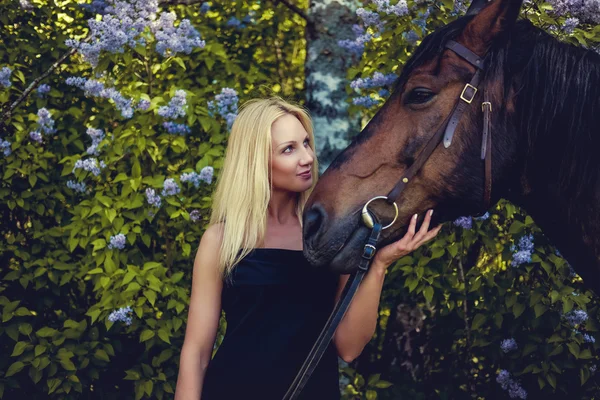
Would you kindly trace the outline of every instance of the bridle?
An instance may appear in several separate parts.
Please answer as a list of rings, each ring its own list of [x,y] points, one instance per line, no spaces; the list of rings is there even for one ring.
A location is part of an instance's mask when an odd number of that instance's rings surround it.
[[[444,122],[427,143],[415,161],[406,171],[386,197],[388,203],[397,207],[396,202],[408,183],[419,171],[430,157],[433,152],[443,140],[444,148],[448,148],[451,144],[457,128],[464,113],[475,98],[476,94],[480,91],[479,87],[485,67],[484,60],[460,43],[451,40],[445,46],[475,67],[476,71],[470,82],[465,85],[451,112]],[[482,104],[483,120],[483,127],[481,151],[481,158],[484,162],[484,171],[485,176],[483,208],[484,212],[489,208],[491,200],[492,179],[491,150],[491,121],[492,105],[488,93],[484,91]],[[367,226],[372,227],[372,222],[366,221]]]
[[[479,91],[483,92],[479,88],[485,68],[484,60],[472,51],[456,41],[449,41],[445,47],[451,50],[477,69],[470,82],[465,85],[451,112],[444,122],[425,146],[415,161],[405,172],[387,196],[377,196],[368,201],[364,206],[362,212],[362,219],[364,224],[372,230],[364,247],[357,271],[352,274],[345,286],[339,300],[305,361],[283,399],[288,400],[296,399],[320,360],[344,315],[359,285],[369,268],[376,251],[376,247],[381,231],[393,225],[398,216],[398,209],[396,201],[412,178],[416,175],[442,141],[445,149],[451,145],[456,130],[463,115],[475,98]],[[483,96],[484,100],[481,105],[483,114],[483,126],[481,152],[481,158],[484,162],[485,177],[484,190],[484,212],[489,208],[491,199],[492,180],[491,149],[491,121],[492,105],[488,93],[484,91]],[[369,204],[378,199],[385,199],[388,204],[393,205],[395,210],[395,215],[392,222],[384,227],[376,220],[368,209]],[[477,2],[480,8],[483,2]]]

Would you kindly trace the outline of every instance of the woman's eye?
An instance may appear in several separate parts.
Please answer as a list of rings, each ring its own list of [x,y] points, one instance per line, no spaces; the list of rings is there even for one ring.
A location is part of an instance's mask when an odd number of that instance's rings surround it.
[[[408,95],[406,99],[406,104],[423,104],[429,102],[433,98],[435,94],[431,90],[424,88],[414,88]]]

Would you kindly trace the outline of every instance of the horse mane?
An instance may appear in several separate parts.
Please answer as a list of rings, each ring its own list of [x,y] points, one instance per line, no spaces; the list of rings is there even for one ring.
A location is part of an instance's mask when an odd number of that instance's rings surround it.
[[[552,174],[548,177],[555,180],[561,194],[572,201],[578,199],[583,195],[592,195],[600,181],[600,158],[596,155],[600,147],[600,55],[593,51],[562,42],[527,21],[520,21],[512,32],[513,40],[505,55],[505,80],[512,80],[516,94],[517,127],[521,135],[526,135],[528,169],[550,166],[550,171],[539,171],[536,175]],[[509,90],[509,81],[504,87]],[[516,76],[521,78],[514,82]]]

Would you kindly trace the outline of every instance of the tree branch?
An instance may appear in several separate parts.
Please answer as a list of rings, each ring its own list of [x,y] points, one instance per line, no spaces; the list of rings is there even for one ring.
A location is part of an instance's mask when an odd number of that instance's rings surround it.
[[[72,55],[77,52],[77,48],[73,48],[66,53],[53,63],[49,69],[33,81],[23,92],[16,101],[11,104],[0,116],[0,129],[5,127],[6,125],[5,121],[7,121],[12,117],[12,113],[17,106],[26,99],[29,94],[47,77],[63,63],[66,59]],[[88,42],[92,39],[90,35],[81,42]]]
[[[310,23],[308,17],[304,11],[297,6],[293,4],[288,0],[273,0],[275,4],[282,4],[289,8],[292,11],[304,19],[308,23]]]

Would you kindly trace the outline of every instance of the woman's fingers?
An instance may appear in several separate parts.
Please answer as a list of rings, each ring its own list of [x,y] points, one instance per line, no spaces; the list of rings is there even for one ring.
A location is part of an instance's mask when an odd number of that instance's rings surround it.
[[[403,239],[407,239],[408,241],[412,240],[415,234],[417,218],[417,214],[415,214],[411,219],[407,232],[404,237]]]
[[[429,210],[426,214],[426,215],[422,224],[419,230],[413,239],[413,240],[417,242],[421,240],[428,232],[432,216],[433,210]]]

